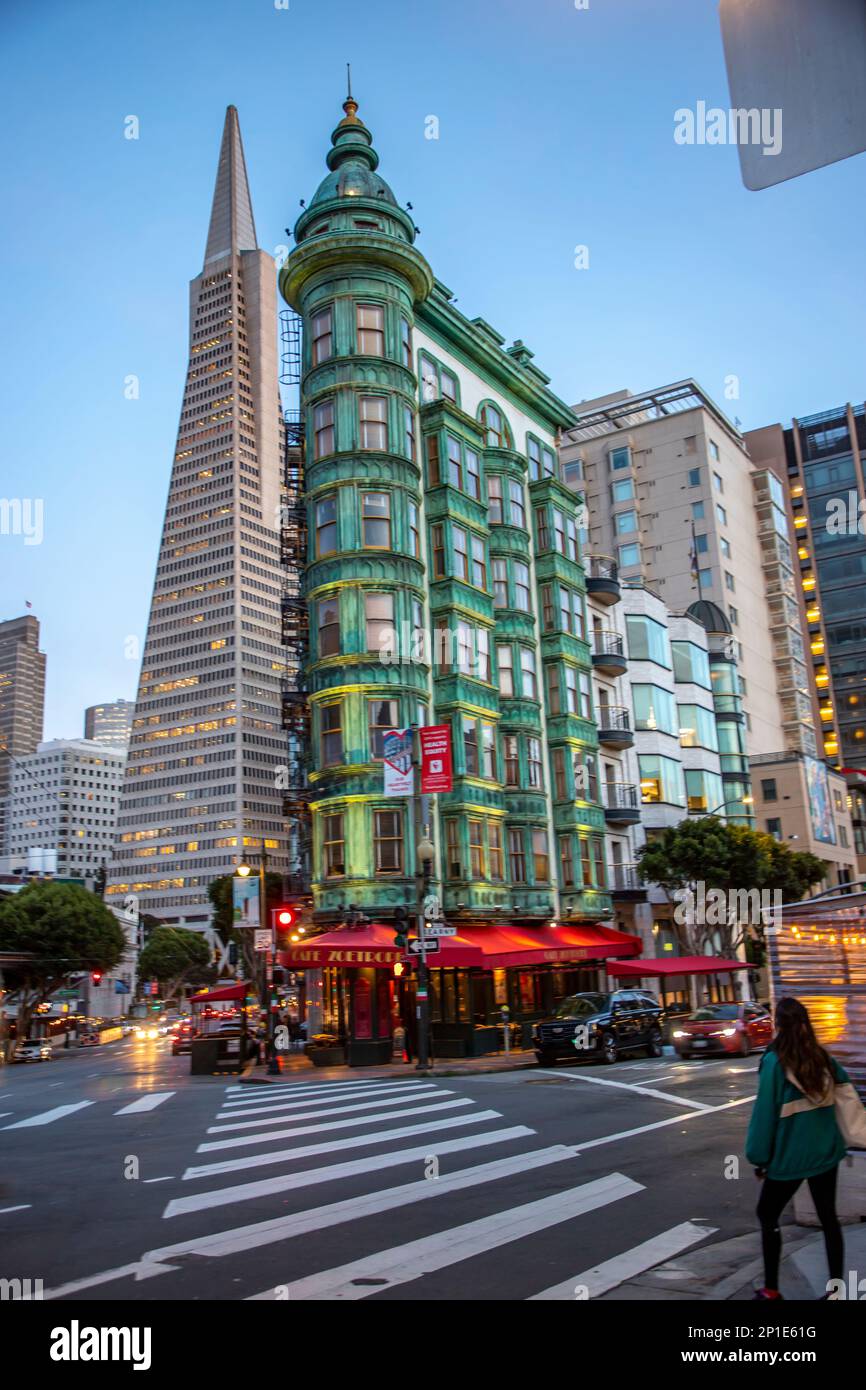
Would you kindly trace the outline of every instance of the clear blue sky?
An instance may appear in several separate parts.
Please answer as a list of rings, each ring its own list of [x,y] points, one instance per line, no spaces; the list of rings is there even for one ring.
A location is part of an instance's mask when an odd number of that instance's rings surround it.
[[[144,635],[186,363],[187,283],[200,270],[225,105],[239,108],[260,245],[273,251],[318,183],[344,92],[344,61],[351,60],[356,95],[397,198],[413,201],[422,249],[465,313],[482,315],[510,339],[521,337],[569,403],[629,385],[634,391],[692,375],[722,404],[726,375],[739,375],[742,398],[729,408],[746,429],[866,396],[863,332],[866,155],[756,195],[743,190],[733,147],[680,147],[672,140],[676,108],[729,104],[715,0],[591,0],[588,12],[568,0],[296,0],[280,11],[271,0],[3,0],[2,82],[5,225],[3,230],[5,437],[2,495],[45,499],[44,541],[38,546],[0,535],[0,617],[17,616],[31,601],[49,654],[45,737],[77,736],[86,704],[135,693],[139,663],[124,656],[126,637]],[[424,139],[424,120],[431,113],[441,121],[439,141]],[[124,117],[139,116],[140,140],[123,139]],[[140,400],[124,400],[124,378],[140,377]],[[574,270],[575,245],[590,249],[590,270]]]

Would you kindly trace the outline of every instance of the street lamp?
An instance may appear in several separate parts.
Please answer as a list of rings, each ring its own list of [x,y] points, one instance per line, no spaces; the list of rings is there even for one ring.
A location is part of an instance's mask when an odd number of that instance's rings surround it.
[[[705,814],[710,816],[715,815],[729,805],[744,805],[749,806],[753,804],[754,798],[750,794],[743,797],[725,801],[715,808]],[[747,819],[753,819],[753,815],[750,812],[745,814]]]

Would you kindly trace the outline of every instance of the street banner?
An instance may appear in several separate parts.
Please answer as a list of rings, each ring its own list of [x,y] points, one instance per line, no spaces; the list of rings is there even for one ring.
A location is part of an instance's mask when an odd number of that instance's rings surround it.
[[[386,730],[383,737],[384,771],[384,795],[391,797],[407,797],[413,795],[414,781],[412,762],[412,729]]]
[[[257,876],[242,877],[235,875],[232,880],[233,890],[233,922],[236,927],[255,928],[260,927],[259,914],[259,881]]]
[[[421,794],[433,794],[443,792],[450,792],[453,788],[451,733],[450,725],[422,727],[419,731],[421,750]]]
[[[270,929],[266,928],[256,928],[254,932],[254,950],[257,952],[266,951],[270,951],[272,946],[272,934]]]

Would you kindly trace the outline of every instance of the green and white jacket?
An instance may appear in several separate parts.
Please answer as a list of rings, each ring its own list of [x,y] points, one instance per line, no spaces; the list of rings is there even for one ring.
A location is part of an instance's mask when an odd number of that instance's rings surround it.
[[[846,1154],[847,1144],[837,1123],[835,1108],[835,1086],[830,1085],[822,1097],[808,1097],[784,1071],[774,1050],[770,1047],[763,1057],[759,1071],[759,1088],[751,1118],[746,1143],[746,1159],[756,1167],[765,1169],[771,1179],[781,1181],[806,1179],[820,1174],[836,1166]],[[843,1068],[831,1058],[836,1086],[850,1085],[849,1077]]]

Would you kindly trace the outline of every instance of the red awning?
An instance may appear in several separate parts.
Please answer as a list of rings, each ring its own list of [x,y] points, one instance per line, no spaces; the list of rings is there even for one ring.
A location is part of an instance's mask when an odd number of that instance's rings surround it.
[[[330,966],[349,968],[384,967],[406,960],[406,954],[395,945],[395,927],[391,924],[371,923],[359,928],[343,926],[305,941],[296,943],[278,953],[279,962],[292,969],[312,969]],[[481,950],[459,937],[441,939],[441,949],[429,958],[429,964],[438,966],[463,967],[482,966]]]
[[[478,948],[483,954],[485,969],[553,963],[562,963],[638,955],[641,949],[640,939],[600,924],[592,925],[563,924],[555,927],[546,924],[538,927],[491,926],[463,928],[457,940]]]
[[[244,983],[240,983],[223,988],[197,994],[190,997],[190,1002],[194,1004],[201,1003],[220,1002],[234,1000],[243,1000],[251,987]]]
[[[607,971],[611,976],[618,977],[632,976],[661,977],[716,974],[748,969],[748,963],[738,960],[700,956],[685,956],[679,957],[667,956],[665,957],[644,959],[638,962],[626,962],[610,966]]]
[[[432,968],[495,968],[588,960],[637,955],[641,949],[640,939],[603,925],[563,925],[553,928],[546,924],[538,927],[482,926],[463,926],[456,936],[440,938],[440,949],[427,958]],[[289,968],[297,969],[336,966],[354,968],[390,966],[407,958],[394,943],[395,928],[390,924],[373,923],[360,928],[340,927],[304,942],[299,942],[278,953],[278,960]]]

